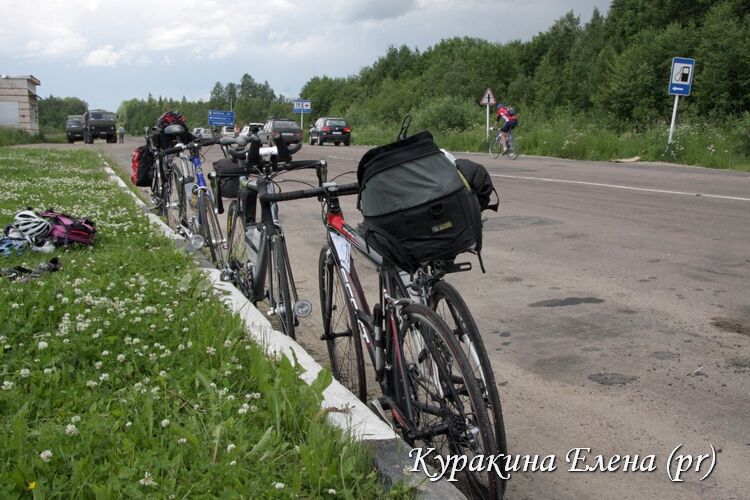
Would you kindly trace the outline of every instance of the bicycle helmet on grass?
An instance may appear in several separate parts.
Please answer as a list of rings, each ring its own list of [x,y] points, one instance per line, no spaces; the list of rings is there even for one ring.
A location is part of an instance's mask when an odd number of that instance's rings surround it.
[[[1,239],[0,240],[0,255],[5,257],[9,257],[22,254],[28,244],[28,242],[24,238],[19,239],[15,238],[6,237]]]
[[[40,242],[50,235],[51,230],[51,226],[50,222],[36,214],[33,210],[28,209],[16,213],[14,225],[29,241]]]

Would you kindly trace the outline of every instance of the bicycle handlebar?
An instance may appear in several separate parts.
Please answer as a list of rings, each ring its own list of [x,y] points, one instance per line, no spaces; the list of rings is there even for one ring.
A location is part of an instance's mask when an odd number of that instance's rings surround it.
[[[258,195],[261,202],[267,202],[271,203],[316,197],[327,194],[331,189],[335,188],[338,195],[348,195],[357,193],[359,190],[359,185],[354,183],[339,185],[335,183],[328,183],[321,187],[303,190],[299,190],[282,193],[262,193]]]
[[[173,147],[159,150],[158,153],[163,156],[179,153],[187,149],[199,149],[203,147],[217,144],[219,141],[215,139],[197,139],[187,144],[179,144]]]

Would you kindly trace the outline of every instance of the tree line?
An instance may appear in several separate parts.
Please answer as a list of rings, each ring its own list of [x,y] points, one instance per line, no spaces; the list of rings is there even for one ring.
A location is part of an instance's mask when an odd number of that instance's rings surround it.
[[[513,106],[520,112],[581,116],[619,130],[644,128],[669,119],[673,102],[667,93],[672,57],[692,57],[697,60],[692,96],[681,100],[681,116],[713,120],[750,111],[750,3],[746,0],[691,0],[614,0],[606,17],[595,9],[589,22],[584,24],[571,12],[558,19],[547,31],[540,33],[527,42],[515,41],[502,44],[474,38],[456,38],[444,40],[423,52],[406,46],[392,47],[372,65],[362,69],[358,74],[342,78],[314,77],[302,88],[301,96],[312,100],[316,113],[324,115],[343,115],[359,125],[385,123],[397,128],[404,113],[411,113],[419,125],[442,130],[463,130],[484,122],[478,101],[487,87],[493,88],[498,99]]]
[[[392,47],[371,65],[348,77],[315,76],[306,82],[299,96],[312,100],[315,116],[337,115],[346,117],[356,128],[365,126],[397,128],[404,114],[412,113],[416,126],[444,131],[468,130],[485,122],[479,100],[487,87],[493,88],[498,99],[515,107],[519,115],[554,116],[598,124],[617,131],[641,130],[669,120],[674,100],[666,94],[672,57],[692,57],[697,60],[691,97],[681,100],[681,118],[718,122],[730,117],[747,115],[750,108],[750,0],[614,0],[605,16],[596,9],[585,25],[571,12],[554,22],[550,28],[527,41],[501,43],[469,37],[446,39],[423,51],[406,46]],[[215,83],[208,101],[164,98],[133,99],[123,102],[117,110],[118,120],[131,133],[141,133],[164,111],[176,108],[188,117],[190,126],[205,126],[209,109],[234,109],[238,123],[263,122],[269,116],[290,115],[291,99],[277,95],[267,82],[260,83],[245,73],[238,83]],[[40,120],[44,123],[64,123],[64,115],[82,112],[70,98],[52,98],[40,100]]]

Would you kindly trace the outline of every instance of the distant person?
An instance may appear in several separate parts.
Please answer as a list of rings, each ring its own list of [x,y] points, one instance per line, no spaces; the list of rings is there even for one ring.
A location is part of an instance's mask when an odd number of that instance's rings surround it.
[[[120,126],[117,131],[118,137],[118,142],[120,143],[124,143],[125,129],[123,126]]]
[[[508,107],[501,103],[497,104],[496,121],[493,131],[497,127],[500,131],[501,140],[503,147],[503,153],[506,153],[508,149],[507,140],[507,133],[518,125],[518,122],[515,110],[511,107]],[[500,126],[500,121],[503,120],[502,129]]]

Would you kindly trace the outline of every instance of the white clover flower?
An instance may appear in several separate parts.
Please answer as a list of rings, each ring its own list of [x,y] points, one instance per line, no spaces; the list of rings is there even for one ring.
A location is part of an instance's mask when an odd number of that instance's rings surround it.
[[[52,373],[55,372],[55,368],[53,367],[49,367],[51,368],[44,368],[43,373],[47,375]]]
[[[93,388],[99,385],[98,384],[96,381],[90,380],[86,382],[87,387],[92,388]]]
[[[228,444],[226,449],[227,453],[229,453],[236,448],[236,445],[232,443]]]
[[[254,413],[258,411],[258,407],[254,405],[251,405],[249,409],[250,409],[250,412]]]
[[[331,495],[336,495],[336,490],[332,488],[331,488],[327,490],[327,493]]]
[[[231,347],[232,343],[233,342],[229,339],[226,339],[223,344],[225,348]]]
[[[237,462],[236,460],[233,460],[229,462],[229,465],[232,466],[236,466]]]
[[[78,434],[78,430],[74,424],[68,424],[65,428],[65,434],[70,436]]]
[[[104,357],[105,357],[109,355],[109,351],[107,350],[105,350],[101,352],[101,356]]]
[[[160,424],[162,428],[166,428],[170,423],[169,419],[163,419],[160,423]]]
[[[143,478],[139,480],[139,483],[144,486],[154,486],[158,484],[153,479],[150,473],[146,471]]]
[[[52,451],[50,450],[45,450],[40,453],[40,459],[46,463],[50,461],[53,455]]]
[[[182,445],[187,443],[187,439],[185,438],[179,438],[177,441],[178,444]]]
[[[27,378],[29,377],[31,373],[29,369],[25,368],[24,368],[19,371],[19,375],[23,378]]]
[[[15,303],[13,303],[12,305],[11,303],[11,308],[14,309],[18,309],[20,307],[19,304]]]
[[[231,394],[227,396],[227,400],[229,401],[233,401],[237,398],[233,395]]]
[[[3,391],[7,391],[12,389],[14,385],[14,383],[10,381],[5,380],[3,383],[2,388]]]
[[[48,348],[48,343],[44,341],[39,341],[37,345],[37,348],[40,350],[44,350]]]
[[[132,426],[132,422],[130,421],[128,421],[125,423],[125,427],[128,428]]]
[[[49,312],[51,312],[55,310],[54,306],[52,305],[50,305],[48,309]]]
[[[81,421],[81,417],[77,415],[75,415],[71,417],[71,423],[77,423]]]
[[[103,364],[101,361],[97,361],[94,366],[95,366],[96,369],[101,369],[101,368]]]
[[[102,373],[99,378],[102,382],[109,380],[110,377],[108,373]]]
[[[193,342],[192,341],[188,341],[187,343],[187,347],[190,348],[193,346]]]
[[[216,349],[215,348],[211,346],[207,346],[206,349],[207,354],[212,355],[213,355],[216,353]]]
[[[185,345],[181,343],[181,344],[178,345],[178,350],[181,351],[185,349]]]
[[[299,453],[300,451],[300,449],[298,445],[295,445],[294,447],[294,451],[295,453]]]
[[[257,392],[253,393],[252,394],[253,399],[258,400],[261,398],[261,394]]]
[[[121,363],[125,361],[126,360],[126,356],[123,354],[119,354],[116,359],[117,359],[117,361]]]
[[[275,489],[280,490],[284,488],[285,486],[285,484],[280,482],[275,482],[274,485]]]
[[[168,375],[167,371],[161,370],[159,374],[160,377],[167,377]]]

